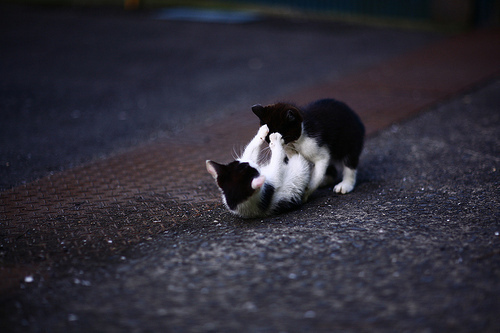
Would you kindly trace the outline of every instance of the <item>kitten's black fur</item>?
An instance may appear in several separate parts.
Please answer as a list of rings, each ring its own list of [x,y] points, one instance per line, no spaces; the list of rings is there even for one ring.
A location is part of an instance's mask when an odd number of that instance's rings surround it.
[[[310,194],[324,181],[324,177],[328,170],[336,170],[332,166],[340,163],[343,167],[343,181],[334,188],[337,193],[349,193],[354,187],[356,176],[356,171],[363,146],[365,129],[359,117],[345,103],[332,99],[323,99],[314,102],[303,108],[287,103],[278,103],[266,106],[256,105],[252,107],[253,112],[259,117],[261,126],[265,124],[269,127],[270,133],[276,132],[281,133],[288,147],[287,153],[299,152],[314,165],[313,172],[306,197]]]
[[[213,162],[211,163],[216,171],[218,176],[216,180],[219,187],[224,190],[225,197],[227,205],[231,210],[235,210],[238,204],[246,200],[253,195],[255,189],[252,188],[251,183],[253,179],[259,176],[259,172],[247,162],[234,161],[226,165]]]

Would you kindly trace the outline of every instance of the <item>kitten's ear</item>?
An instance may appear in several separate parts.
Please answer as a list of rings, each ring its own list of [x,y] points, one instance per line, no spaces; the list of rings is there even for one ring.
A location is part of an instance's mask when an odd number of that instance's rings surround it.
[[[252,189],[255,189],[253,190],[260,188],[264,185],[265,180],[265,176],[261,175],[252,180],[251,185]]]
[[[264,110],[266,109],[262,106],[263,105],[257,104],[253,106],[252,105],[252,110],[256,116],[257,115],[260,119],[264,114]]]
[[[218,175],[223,167],[223,165],[217,163],[209,160],[206,160],[206,165],[207,171],[211,174],[214,179],[217,179]]]

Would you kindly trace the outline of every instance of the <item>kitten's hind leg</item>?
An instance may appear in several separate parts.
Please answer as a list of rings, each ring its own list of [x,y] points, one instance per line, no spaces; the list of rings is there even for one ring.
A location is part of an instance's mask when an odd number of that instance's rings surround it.
[[[324,177],[319,187],[325,187],[330,186],[334,184],[337,178],[337,169],[335,165],[329,165],[327,169]]]
[[[356,169],[352,169],[344,165],[342,175],[343,173],[342,181],[334,187],[334,192],[344,194],[351,192],[354,188],[356,181],[357,170]]]
[[[304,195],[303,200],[304,202],[308,200],[309,196],[320,186],[323,181],[325,174],[329,164],[329,155],[325,153],[324,157],[318,160],[314,163],[309,184],[307,189]]]

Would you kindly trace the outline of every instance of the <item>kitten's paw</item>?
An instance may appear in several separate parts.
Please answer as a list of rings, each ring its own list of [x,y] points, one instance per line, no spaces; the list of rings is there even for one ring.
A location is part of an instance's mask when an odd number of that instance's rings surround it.
[[[269,132],[269,130],[268,126],[265,124],[259,128],[258,133],[259,138],[263,141],[265,141],[265,139]]]
[[[334,192],[344,194],[346,194],[350,192],[354,189],[355,184],[351,182],[345,180],[335,186],[334,188]]]
[[[281,134],[277,132],[270,134],[269,139],[270,137],[270,145],[271,147],[277,144],[278,142],[280,145],[284,145],[284,141]]]

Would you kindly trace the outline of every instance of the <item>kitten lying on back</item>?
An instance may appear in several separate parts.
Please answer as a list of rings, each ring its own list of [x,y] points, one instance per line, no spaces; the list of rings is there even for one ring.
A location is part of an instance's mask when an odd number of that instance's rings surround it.
[[[324,99],[314,102],[306,107],[301,109],[291,104],[279,103],[266,106],[256,105],[252,107],[253,112],[259,117],[261,126],[266,124],[271,132],[281,133],[285,142],[288,156],[297,151],[313,164],[312,175],[306,192],[305,199],[325,181],[325,176],[328,168],[335,171],[336,164],[342,166],[342,181],[333,188],[335,192],[344,194],[352,191],[355,185],[357,169],[359,159],[363,146],[365,131],[364,126],[358,116],[345,104],[333,99]]]
[[[308,162],[298,153],[288,159],[284,150],[284,142],[280,133],[269,134],[268,126],[264,125],[260,127],[257,134],[246,147],[241,158],[226,165],[221,164],[208,160],[206,162],[207,171],[213,176],[222,194],[222,198],[225,205],[232,213],[245,218],[259,217],[278,213],[295,208],[301,204],[305,190],[310,178],[310,167]],[[269,146],[272,154],[269,163],[265,165],[259,165],[259,155],[262,143],[264,143],[267,137],[269,141]]]

